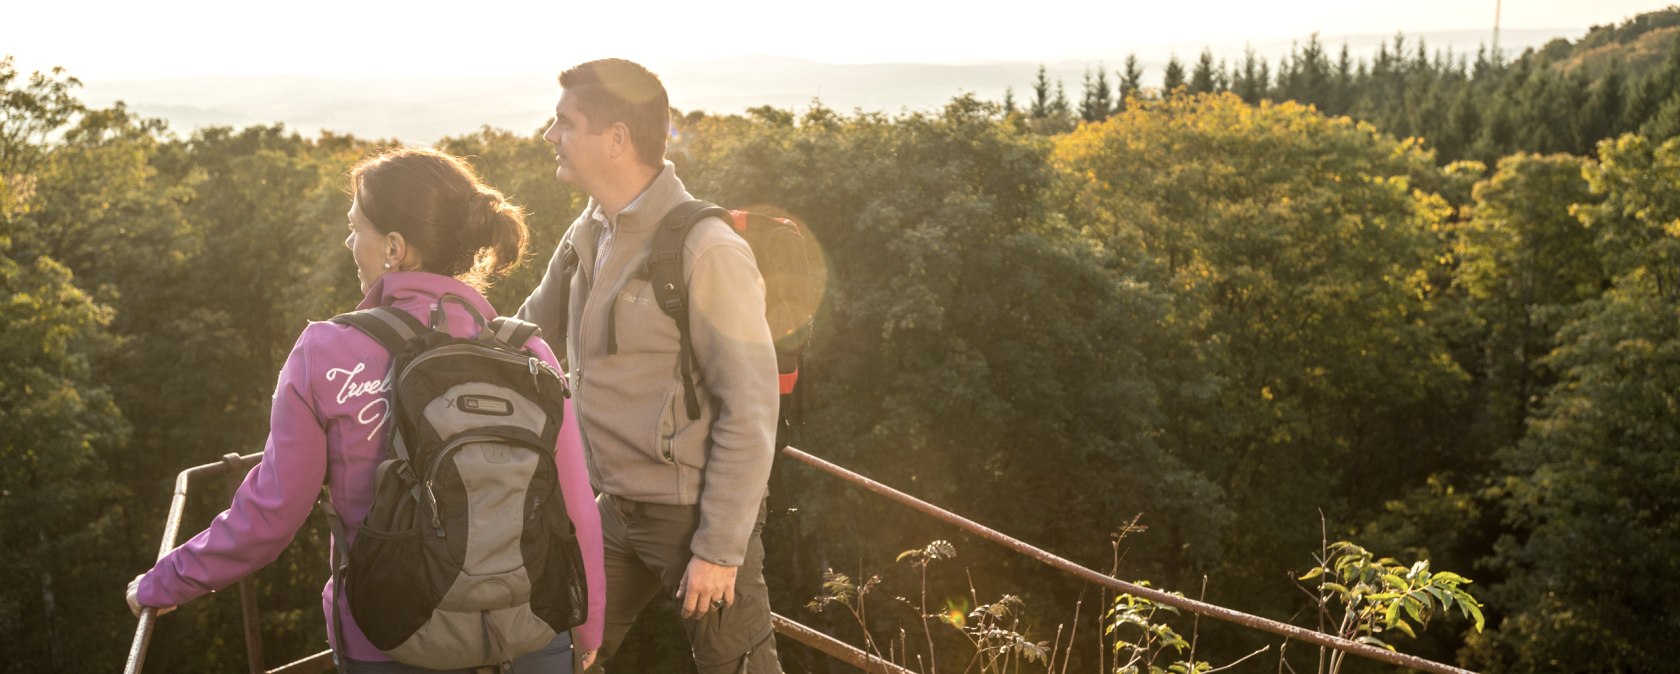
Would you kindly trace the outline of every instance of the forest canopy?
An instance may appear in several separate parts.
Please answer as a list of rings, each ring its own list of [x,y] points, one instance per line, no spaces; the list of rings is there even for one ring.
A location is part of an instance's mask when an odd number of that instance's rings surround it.
[[[1400,36],[1368,60],[1328,52],[1314,36],[1281,62],[1215,63],[1208,53],[1162,90],[1143,86],[1133,67],[1087,78],[1078,103],[1043,78],[1002,102],[960,96],[938,111],[888,114],[810,109],[680,114],[670,157],[697,197],[797,217],[821,246],[827,277],[807,370],[801,447],[1096,569],[1111,566],[1109,535],[1141,514],[1148,531],[1128,537],[1119,575],[1189,592],[1206,580],[1207,601],[1310,627],[1311,603],[1293,585],[1328,535],[1464,572],[1488,614],[1485,632],[1452,614],[1400,650],[1489,672],[1660,672],[1680,654],[1680,288],[1680,13],[1665,10],[1510,59],[1433,52]],[[116,597],[126,580],[150,565],[175,473],[261,447],[276,371],[303,325],[352,308],[360,296],[343,238],[348,166],[391,141],[292,133],[279,125],[176,131],[124,108],[88,108],[68,72],[17,73],[0,60],[0,591],[0,672],[105,670],[122,657],[134,624]],[[771,581],[779,611],[838,632],[834,619],[801,608],[819,590],[823,566],[890,565],[894,553],[953,533],[796,468],[783,477],[800,514],[773,531],[767,545],[800,552]],[[585,196],[557,181],[534,109],[532,130],[489,130],[440,140],[530,211],[536,255],[488,294],[500,311],[516,309]],[[311,524],[259,582],[268,650],[297,657],[322,648],[318,588],[326,576],[325,528]],[[202,600],[167,618],[149,664],[158,671],[225,671],[243,659],[235,601]],[[1023,597],[1039,633],[1054,630],[1084,589],[1025,560],[957,540],[972,576],[933,589],[962,597],[966,581]],[[1228,662],[1266,641],[1254,633],[1203,623],[1208,658]],[[188,521],[205,522],[221,497],[205,495]]]

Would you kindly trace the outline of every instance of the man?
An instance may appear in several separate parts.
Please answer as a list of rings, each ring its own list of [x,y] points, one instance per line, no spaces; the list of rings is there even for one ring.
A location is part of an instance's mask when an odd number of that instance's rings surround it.
[[[694,379],[700,404],[698,418],[691,420],[685,401],[679,330],[654,298],[646,265],[653,231],[670,209],[691,199],[664,156],[670,123],[666,90],[656,75],[630,61],[611,59],[585,63],[563,72],[554,123],[543,136],[555,148],[558,177],[589,194],[589,204],[567,231],[543,279],[518,312],[520,318],[537,323],[550,338],[564,334],[569,376],[602,520],[607,580],[606,632],[594,672],[613,655],[641,609],[662,589],[676,597],[699,672],[780,672],[763,576],[761,532],[779,401],[775,355],[766,319],[763,283],[749,246],[719,218],[696,223],[681,254],[688,287]]]

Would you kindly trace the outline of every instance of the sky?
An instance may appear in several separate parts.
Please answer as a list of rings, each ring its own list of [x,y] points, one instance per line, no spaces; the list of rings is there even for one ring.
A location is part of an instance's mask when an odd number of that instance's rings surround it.
[[[1241,42],[1301,38],[1315,31],[1328,35],[1416,33],[1447,30],[1485,30],[1491,35],[1498,0],[1303,0],[1276,2],[1245,0],[1036,0],[1010,3],[915,0],[852,0],[822,3],[757,0],[555,2],[532,0],[429,1],[297,0],[277,4],[202,0],[10,0],[0,14],[0,53],[13,53],[22,72],[61,65],[85,80],[142,79],[200,75],[468,76],[550,73],[592,58],[621,55],[657,67],[727,56],[777,56],[840,64],[909,62],[950,64],[1114,58],[1126,50],[1164,44]],[[1590,25],[1611,23],[1670,4],[1659,0],[1502,0],[1502,29],[1564,29],[1577,36]]]
[[[77,97],[94,108],[123,102],[141,116],[161,118],[182,134],[207,127],[281,123],[308,136],[327,131],[422,144],[488,126],[525,132],[540,128],[553,108],[559,70],[592,59],[613,56],[638,60],[662,76],[676,108],[728,114],[763,104],[797,112],[819,102],[838,111],[934,110],[959,94],[994,100],[1026,90],[1041,63],[1072,91],[1092,68],[1118,69],[1130,53],[1138,55],[1147,87],[1157,84],[1171,56],[1191,63],[1204,47],[1220,59],[1240,59],[1246,47],[1274,62],[1316,31],[1331,50],[1347,44],[1355,58],[1367,58],[1397,32],[1464,55],[1491,41],[1497,0],[1041,0],[941,2],[930,0],[850,0],[819,2],[752,0],[449,0],[293,0],[279,4],[214,0],[0,0],[0,55],[12,54],[21,73],[62,66],[84,83]],[[1592,25],[1614,24],[1680,0],[1502,0],[1502,44],[1514,53],[1557,37],[1579,38]]]

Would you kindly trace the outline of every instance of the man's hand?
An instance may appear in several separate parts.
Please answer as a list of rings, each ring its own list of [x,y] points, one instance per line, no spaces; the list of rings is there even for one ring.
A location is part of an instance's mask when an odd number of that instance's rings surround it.
[[[682,618],[696,620],[701,618],[714,609],[733,605],[735,598],[735,583],[738,567],[717,565],[697,557],[692,557],[678,588],[676,598],[682,605]]]
[[[138,602],[138,586],[145,574],[137,575],[128,585],[125,596],[132,613],[137,617],[139,617],[144,607]],[[162,607],[157,610],[156,615],[160,616],[174,610],[177,607]]]

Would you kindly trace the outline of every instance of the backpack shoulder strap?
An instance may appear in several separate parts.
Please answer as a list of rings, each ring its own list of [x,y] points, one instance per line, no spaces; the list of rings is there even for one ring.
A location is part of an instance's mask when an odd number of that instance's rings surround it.
[[[731,224],[734,217],[726,210],[703,200],[692,200],[676,206],[661,220],[653,236],[651,252],[648,262],[649,273],[656,301],[664,312],[676,321],[681,340],[679,357],[684,388],[685,407],[690,419],[699,419],[699,406],[692,375],[693,363],[693,352],[688,309],[688,292],[683,267],[683,252],[687,237],[696,223],[708,217],[718,217]]]
[[[678,285],[674,288],[668,288],[661,284],[655,284],[656,296],[666,313],[675,316],[677,311],[686,311],[686,293],[667,298],[663,293],[684,288],[686,284],[682,273],[682,252],[687,239],[695,224],[709,217],[717,217],[734,227],[735,219],[731,212],[716,205],[702,200],[692,200],[673,207],[660,221],[653,236],[648,267],[653,280],[660,280],[662,273],[671,276]]]
[[[395,354],[401,351],[407,342],[427,330],[426,326],[407,312],[388,306],[378,306],[373,308],[340,314],[330,319],[333,323],[350,326],[363,332],[382,345],[388,352]]]
[[[558,358],[565,359],[567,334],[569,327],[571,290],[573,278],[579,269],[580,260],[569,231],[559,246],[558,254],[561,259],[561,274],[557,281],[556,293],[559,304],[558,319],[556,323],[557,333],[551,346],[556,349]]]
[[[334,593],[332,624],[335,633],[333,657],[335,667],[343,667],[346,647],[339,597],[343,596],[344,582],[348,564],[348,540],[342,518],[332,503],[329,487],[323,483],[316,505],[327,519],[332,540],[331,571]]]

